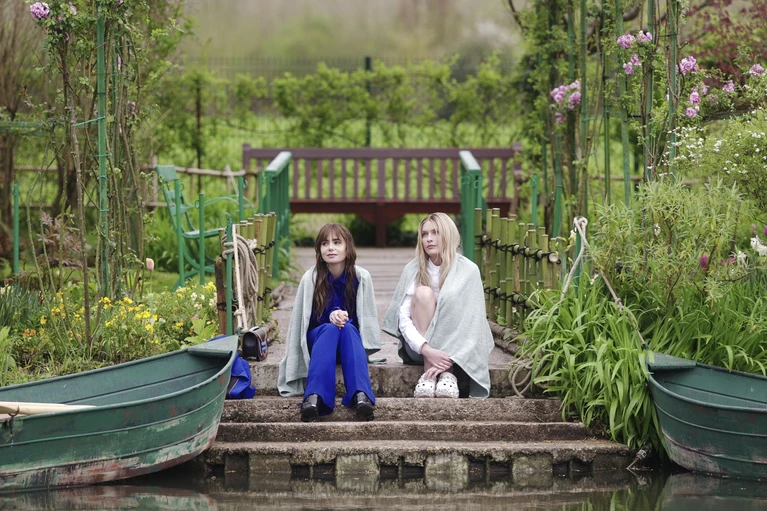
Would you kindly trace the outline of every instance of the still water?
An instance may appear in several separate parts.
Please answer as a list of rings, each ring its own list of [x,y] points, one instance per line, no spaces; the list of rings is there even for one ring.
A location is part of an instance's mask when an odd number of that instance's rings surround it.
[[[0,495],[0,510],[148,510],[247,511],[257,509],[301,510],[368,509],[405,509],[478,511],[515,509],[528,510],[660,511],[675,510],[709,511],[734,510],[738,511],[767,510],[767,484],[745,481],[718,479],[684,473],[639,472],[617,472],[579,477],[557,477],[528,481],[524,484],[503,480],[470,481],[458,488],[417,477],[369,478],[320,476],[311,478],[293,476],[273,479],[262,477],[245,480],[224,476],[195,480],[184,472],[176,471],[141,478],[120,484],[94,486],[82,488]]]

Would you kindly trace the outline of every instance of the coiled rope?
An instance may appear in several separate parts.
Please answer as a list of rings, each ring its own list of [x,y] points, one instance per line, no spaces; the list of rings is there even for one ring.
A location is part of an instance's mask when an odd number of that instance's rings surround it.
[[[233,315],[236,319],[236,323],[238,331],[244,331],[250,326],[255,326],[257,322],[257,314],[258,292],[259,287],[258,274],[259,269],[254,250],[258,248],[257,240],[249,240],[236,233],[236,225],[232,225],[233,243],[226,239],[226,233],[222,237],[222,245],[227,248],[223,251],[222,255],[234,254],[234,280],[233,284],[237,299],[237,308]],[[232,247],[236,244],[236,249]]]

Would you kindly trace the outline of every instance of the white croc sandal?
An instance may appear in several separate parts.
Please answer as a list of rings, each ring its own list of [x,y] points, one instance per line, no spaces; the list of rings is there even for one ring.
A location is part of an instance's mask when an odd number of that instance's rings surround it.
[[[459,396],[458,384],[457,379],[454,374],[448,372],[444,372],[440,374],[435,390],[435,398],[458,398]]]
[[[436,383],[434,379],[425,380],[425,374],[422,374],[418,381],[414,391],[414,398],[431,398],[435,397],[435,387]]]

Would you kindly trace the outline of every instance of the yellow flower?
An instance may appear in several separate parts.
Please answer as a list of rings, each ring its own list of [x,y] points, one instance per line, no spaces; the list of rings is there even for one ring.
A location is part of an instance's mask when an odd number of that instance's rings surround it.
[[[149,323],[148,322],[145,326],[145,329],[150,333],[154,331],[154,327]]]
[[[127,296],[125,296],[122,301],[125,303],[129,304],[129,305],[134,303],[132,299]]]
[[[47,322],[46,318],[44,316],[40,318],[40,323],[41,325],[45,325]]]
[[[215,291],[216,289],[216,285],[212,282],[208,282],[204,287],[205,290],[210,291]]]
[[[80,314],[83,314],[85,312],[85,308],[83,307],[81,307],[79,311]]]
[[[111,299],[108,297],[104,297],[101,299],[101,303],[105,304],[109,304],[111,303]]]

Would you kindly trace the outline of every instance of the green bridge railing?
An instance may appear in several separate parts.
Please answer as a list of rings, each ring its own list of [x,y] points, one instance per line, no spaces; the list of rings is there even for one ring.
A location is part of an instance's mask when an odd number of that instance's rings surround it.
[[[258,210],[259,214],[276,213],[276,225],[274,239],[275,247],[272,264],[272,277],[276,279],[279,275],[278,257],[280,248],[284,247],[289,237],[290,219],[289,180],[289,168],[293,155],[288,151],[284,151],[271,161],[263,173],[258,175]]]

